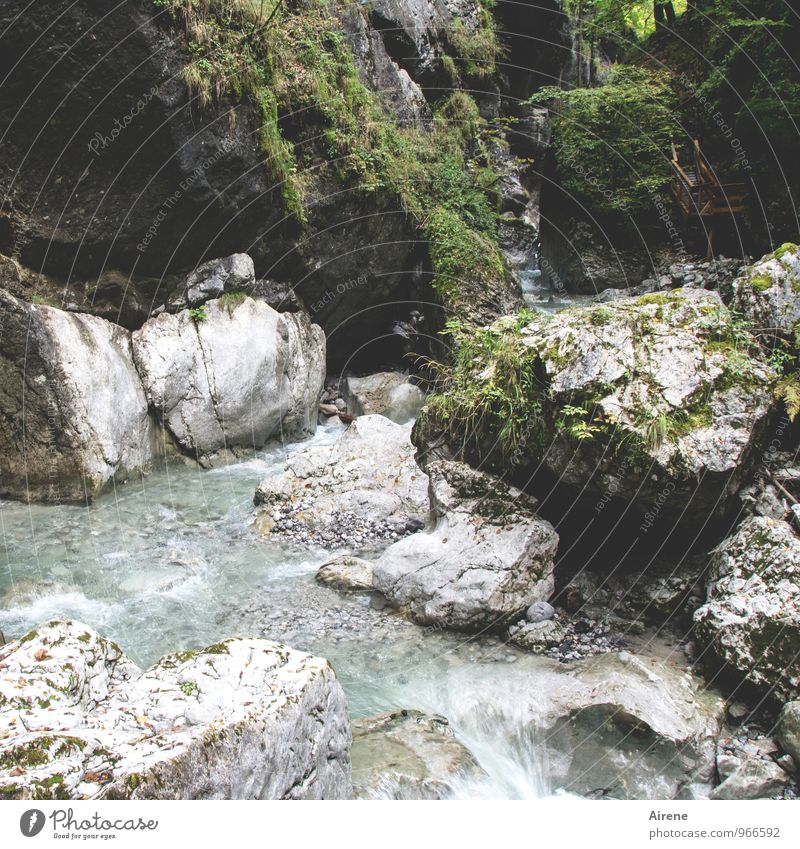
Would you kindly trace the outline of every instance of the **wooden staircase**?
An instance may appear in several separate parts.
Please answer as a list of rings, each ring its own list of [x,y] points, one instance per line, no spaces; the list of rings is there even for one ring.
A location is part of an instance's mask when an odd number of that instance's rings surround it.
[[[701,152],[699,140],[694,140],[693,149],[683,163],[680,155],[673,142],[672,146],[672,162],[673,175],[671,187],[673,200],[686,219],[691,219],[697,215],[707,236],[707,257],[712,258],[713,220],[720,216],[733,216],[744,211],[747,197],[747,183],[722,183],[707,163]]]
[[[704,218],[722,215],[733,215],[743,212],[745,208],[744,203],[747,197],[747,185],[743,183],[722,183],[706,162],[700,150],[700,142],[694,139],[693,152],[690,161],[682,163],[676,147],[672,143],[672,195],[676,204],[687,217],[696,215]]]

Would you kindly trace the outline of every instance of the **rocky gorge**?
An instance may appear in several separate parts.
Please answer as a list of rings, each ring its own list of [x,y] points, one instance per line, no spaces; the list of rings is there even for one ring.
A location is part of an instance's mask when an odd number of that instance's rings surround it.
[[[660,242],[650,252],[607,250],[547,199],[556,180],[550,134],[563,131],[533,95],[558,70],[565,82],[577,71],[567,15],[558,3],[524,4],[528,17],[475,0],[278,3],[268,22],[259,5],[233,0],[75,3],[51,26],[54,3],[24,11],[12,0],[0,12],[0,29],[17,35],[0,60],[0,166],[0,799],[443,799],[447,798],[792,799],[800,795],[800,467],[798,463],[800,248],[788,240],[756,259],[686,257]],[[57,76],[49,64],[62,39],[69,43]],[[500,45],[503,22],[517,31]]]

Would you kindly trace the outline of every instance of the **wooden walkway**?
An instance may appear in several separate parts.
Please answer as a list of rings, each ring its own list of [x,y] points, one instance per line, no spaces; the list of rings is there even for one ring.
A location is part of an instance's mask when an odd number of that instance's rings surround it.
[[[672,144],[672,166],[673,170],[672,189],[673,200],[686,216],[711,217],[721,215],[731,215],[745,211],[744,202],[747,196],[747,183],[721,183],[701,154],[699,141],[695,139],[690,160],[682,163],[676,147]]]
[[[702,223],[707,237],[707,257],[712,258],[713,220],[720,216],[733,216],[744,211],[747,197],[747,184],[738,182],[734,183],[722,183],[707,163],[701,152],[699,140],[694,140],[692,150],[683,162],[673,142],[672,147],[672,166],[673,174],[671,187],[673,200],[686,219],[691,219],[697,216]]]

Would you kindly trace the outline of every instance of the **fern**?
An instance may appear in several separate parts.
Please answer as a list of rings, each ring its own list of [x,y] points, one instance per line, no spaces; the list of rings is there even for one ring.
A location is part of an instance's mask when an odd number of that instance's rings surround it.
[[[780,379],[775,388],[775,397],[783,402],[786,408],[787,413],[793,422],[800,412],[800,373],[796,372],[793,374],[787,375]]]

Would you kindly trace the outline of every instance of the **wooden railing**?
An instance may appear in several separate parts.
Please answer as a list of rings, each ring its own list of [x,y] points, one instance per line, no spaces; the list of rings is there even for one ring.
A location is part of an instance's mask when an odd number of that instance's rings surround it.
[[[673,198],[676,204],[686,216],[697,216],[706,217],[724,215],[733,215],[744,211],[744,203],[747,197],[747,185],[743,183],[721,183],[701,154],[699,141],[694,139],[693,154],[690,162],[682,162],[674,144],[672,146],[672,166],[673,170],[672,189]]]

